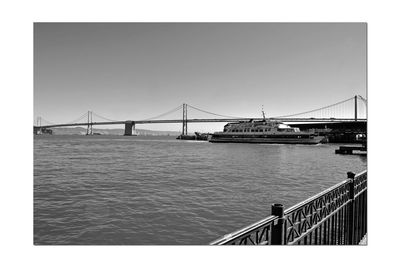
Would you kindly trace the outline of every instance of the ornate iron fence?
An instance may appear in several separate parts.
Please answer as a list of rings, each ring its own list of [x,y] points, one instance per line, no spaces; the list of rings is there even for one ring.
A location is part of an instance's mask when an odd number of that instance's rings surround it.
[[[271,210],[271,216],[242,229],[227,235],[212,242],[211,245],[328,245],[351,245],[358,244],[367,232],[367,170],[359,174],[348,172],[348,179],[288,209],[284,210],[284,206],[280,204],[273,204]]]

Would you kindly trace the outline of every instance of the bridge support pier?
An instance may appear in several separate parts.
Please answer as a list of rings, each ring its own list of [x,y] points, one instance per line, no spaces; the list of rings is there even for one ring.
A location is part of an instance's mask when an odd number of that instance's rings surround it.
[[[125,123],[125,127],[124,136],[132,136],[132,130],[136,129],[135,128],[135,123],[132,121],[126,121]]]
[[[37,135],[42,134],[42,128],[37,126],[34,126],[34,134]]]

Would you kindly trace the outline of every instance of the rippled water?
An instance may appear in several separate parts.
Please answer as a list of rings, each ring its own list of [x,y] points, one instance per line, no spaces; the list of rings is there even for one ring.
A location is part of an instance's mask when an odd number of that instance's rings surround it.
[[[347,171],[359,172],[366,169],[366,158],[352,155],[336,155],[334,151],[338,145],[321,144],[316,146],[298,145],[226,144],[176,140],[172,137],[77,136],[35,136],[34,143],[34,244],[206,244],[221,236],[268,216],[272,203],[281,203],[289,207],[345,179]]]

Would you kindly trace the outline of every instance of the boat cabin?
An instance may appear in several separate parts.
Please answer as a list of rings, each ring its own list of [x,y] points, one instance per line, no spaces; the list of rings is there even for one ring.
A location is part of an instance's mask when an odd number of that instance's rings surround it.
[[[287,125],[277,121],[252,121],[248,122],[230,123],[229,123],[224,126],[224,132],[241,133],[255,133],[259,132],[266,133],[264,132],[272,133],[277,132],[282,133],[295,133],[300,132],[299,128],[293,128]]]

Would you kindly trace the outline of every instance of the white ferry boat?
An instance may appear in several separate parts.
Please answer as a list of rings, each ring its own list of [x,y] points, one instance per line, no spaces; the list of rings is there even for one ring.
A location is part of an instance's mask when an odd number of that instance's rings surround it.
[[[253,121],[253,120],[234,123],[229,123],[224,126],[224,132],[215,132],[208,141],[216,143],[260,143],[283,144],[319,144],[324,138],[323,136],[319,136],[313,131],[308,132],[300,131],[299,128],[292,127],[276,120],[265,119],[265,115],[263,111],[263,120]]]

